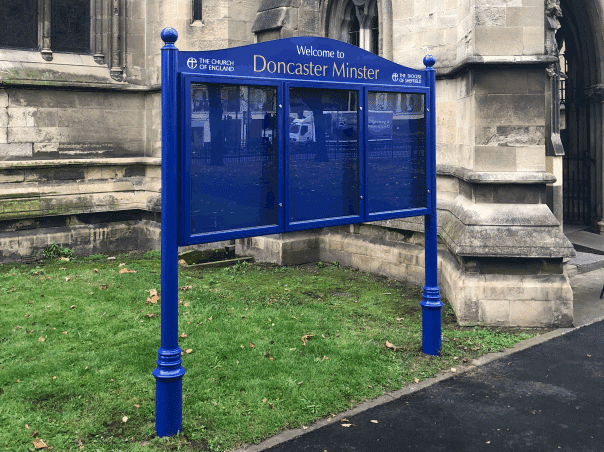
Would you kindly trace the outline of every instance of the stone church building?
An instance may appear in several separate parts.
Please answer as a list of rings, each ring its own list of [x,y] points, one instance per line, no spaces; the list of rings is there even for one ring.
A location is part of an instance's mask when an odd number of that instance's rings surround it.
[[[564,265],[576,252],[561,230],[564,223],[575,223],[598,233],[604,230],[603,198],[604,0],[0,0],[0,163],[0,260],[7,261],[29,258],[53,241],[82,253],[158,247],[160,230],[160,30],[169,25],[180,33],[176,46],[182,50],[212,50],[295,36],[323,36],[347,42],[406,66],[423,69],[422,58],[429,53],[436,58],[437,96],[437,158],[439,226],[439,286],[456,310],[460,322],[499,325],[571,325],[573,296]],[[238,240],[238,250],[264,260],[287,264],[321,259],[419,283],[423,281],[423,228],[421,217]]]

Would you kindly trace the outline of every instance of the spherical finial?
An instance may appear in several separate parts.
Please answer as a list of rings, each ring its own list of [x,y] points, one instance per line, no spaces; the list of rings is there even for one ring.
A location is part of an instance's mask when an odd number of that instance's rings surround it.
[[[173,44],[177,41],[178,37],[178,33],[177,32],[174,28],[167,27],[162,30],[161,35],[161,39],[167,44]]]
[[[427,67],[433,67],[435,63],[435,58],[431,55],[426,55],[423,60],[424,65]]]

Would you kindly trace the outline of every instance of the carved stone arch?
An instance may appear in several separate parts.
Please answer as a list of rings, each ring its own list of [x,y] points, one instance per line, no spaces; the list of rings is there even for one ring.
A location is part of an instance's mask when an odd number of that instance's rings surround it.
[[[604,161],[604,82],[602,68],[604,58],[602,0],[558,0],[562,15],[559,19],[560,27],[556,34],[564,44],[564,55],[568,65],[568,69],[560,68],[566,77],[561,122],[561,135],[565,153],[563,160],[563,200],[564,222],[580,222],[604,234],[604,179],[603,175]],[[546,14],[553,3],[558,3],[553,0],[546,0]]]
[[[326,37],[347,42],[348,38],[347,29],[348,31],[352,19],[351,12],[354,9],[362,29],[367,31],[370,30],[373,18],[377,16],[379,25],[379,42],[378,44],[379,54],[385,58],[389,59],[393,59],[392,44],[392,28],[393,24],[392,17],[392,0],[323,0],[320,6],[320,15],[321,21],[320,28]],[[369,33],[365,33],[365,40],[361,43],[361,47],[371,50],[371,45]],[[362,7],[362,14],[359,13]]]

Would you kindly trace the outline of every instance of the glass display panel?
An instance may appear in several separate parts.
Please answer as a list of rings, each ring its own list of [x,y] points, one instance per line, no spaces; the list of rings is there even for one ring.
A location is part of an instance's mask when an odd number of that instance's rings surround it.
[[[87,53],[90,49],[90,0],[52,0],[51,5],[51,50],[62,52]]]
[[[277,124],[277,91],[275,87],[205,83],[191,83],[191,115],[190,158],[191,234],[273,225],[277,225],[278,173],[277,161],[278,149]]]
[[[326,89],[289,88],[289,153],[288,157],[289,203],[289,222],[296,222],[359,215],[359,158],[358,135],[358,91]]]
[[[411,93],[369,92],[368,96],[367,166],[368,176],[367,184],[368,196],[368,210],[370,214],[374,213],[426,207],[426,150],[425,134],[426,126],[424,110],[425,95]]]
[[[38,49],[38,0],[0,0],[0,41],[0,47],[30,49]]]

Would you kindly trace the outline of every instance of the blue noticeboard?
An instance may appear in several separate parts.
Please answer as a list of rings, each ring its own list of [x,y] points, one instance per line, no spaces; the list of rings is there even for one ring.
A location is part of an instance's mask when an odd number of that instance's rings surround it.
[[[426,258],[426,283],[421,303],[423,353],[437,355],[441,348],[441,304],[437,278],[434,63],[432,56],[424,57],[425,71],[410,69],[353,46],[325,38],[298,37],[221,50],[203,52],[179,51],[175,46],[178,35],[172,28],[162,30],[162,143],[161,340],[156,369],[156,429],[158,436],[172,436],[181,430],[183,369],[178,341],[178,246],[345,224],[421,215],[425,216]]]
[[[430,169],[426,157],[427,107],[432,96],[425,72],[403,67],[351,45],[323,38],[290,38],[235,48],[206,52],[178,52],[176,66],[179,87],[180,119],[180,245],[185,245],[326,226],[427,214],[430,208],[426,190]]]

